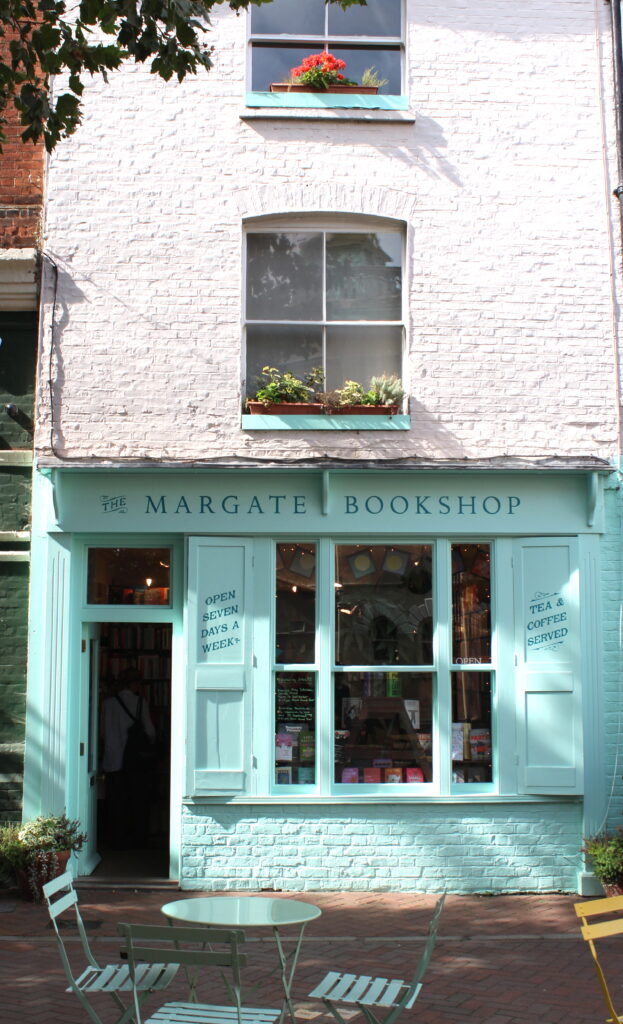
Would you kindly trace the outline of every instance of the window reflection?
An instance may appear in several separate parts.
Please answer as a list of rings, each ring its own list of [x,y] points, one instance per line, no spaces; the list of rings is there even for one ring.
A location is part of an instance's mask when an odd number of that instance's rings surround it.
[[[281,232],[277,233],[250,233],[247,237],[247,318],[254,320],[321,320],[323,313],[322,297],[323,287],[323,237],[320,233],[304,232]]]
[[[88,554],[88,569],[87,600],[88,604],[139,604],[164,605],[169,604],[171,552],[169,548],[90,548]]]
[[[429,783],[432,779],[432,700],[433,676],[429,673],[375,672],[335,672],[335,782],[348,784]]]
[[[316,604],[316,545],[291,542],[278,544],[276,548],[276,640],[275,661],[279,663],[300,664],[315,662]]]
[[[452,607],[453,611],[452,628],[452,659],[455,664],[485,664],[491,662],[491,629],[490,546],[483,544],[452,544]]]
[[[344,665],[405,665],[432,664],[432,550],[430,545],[341,545],[336,548],[336,663]]]
[[[393,232],[327,234],[326,240],[327,320],[400,320],[402,315],[401,287],[402,283],[402,271],[401,237]]]
[[[465,672],[452,672],[452,782],[457,783],[483,783],[492,781],[491,710],[491,674],[487,672]]]
[[[315,784],[316,717],[315,674],[310,672],[296,673],[277,672],[276,676],[275,697],[275,782],[279,785],[299,784]]]

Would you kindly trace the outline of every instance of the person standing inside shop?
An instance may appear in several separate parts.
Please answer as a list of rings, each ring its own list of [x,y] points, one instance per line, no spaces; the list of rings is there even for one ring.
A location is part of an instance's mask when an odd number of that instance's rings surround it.
[[[102,768],[106,778],[105,820],[106,824],[106,837],[113,848],[117,849],[146,847],[147,843],[149,820],[149,797],[151,785],[151,766],[147,757],[137,761],[128,759],[128,738],[131,728],[138,722],[151,747],[155,742],[155,729],[150,716],[148,703],[142,692],[142,674],[135,668],[128,668],[121,673],[116,683],[115,690],[103,703],[103,728],[104,748]]]

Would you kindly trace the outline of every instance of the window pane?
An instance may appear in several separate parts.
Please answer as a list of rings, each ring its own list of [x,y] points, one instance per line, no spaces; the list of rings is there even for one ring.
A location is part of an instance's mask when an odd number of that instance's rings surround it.
[[[328,390],[340,387],[348,379],[353,379],[367,386],[371,376],[384,374],[401,376],[402,327],[397,326],[353,326],[327,327],[326,376],[326,385]]]
[[[270,326],[251,325],[247,326],[247,394],[254,394],[257,389],[259,376],[264,366],[274,366],[283,372],[288,370],[298,378],[303,379],[313,368],[322,366],[322,327],[311,327],[274,325]]]
[[[386,36],[401,37],[401,6],[402,0],[368,0],[365,7],[356,6],[343,10],[336,5],[330,5],[328,11],[329,34],[352,35],[364,35],[376,37]]]
[[[401,64],[400,49],[396,47],[360,47],[336,46],[330,43],[330,50],[334,56],[346,62],[345,76],[359,83],[364,72],[367,68],[374,67],[380,77],[389,80],[379,90],[379,94],[400,95],[402,91],[401,80]]]
[[[307,0],[303,3],[299,0],[272,0],[272,2],[258,8],[253,7],[251,11],[251,31],[255,34],[276,35],[280,34],[317,35],[324,36],[325,26],[325,0]],[[389,0],[390,5],[396,0]]]
[[[248,234],[247,239],[247,320],[321,320],[323,315],[322,288],[322,237],[320,233],[303,232]]]
[[[326,243],[327,283],[327,320],[400,320],[402,313],[401,278],[401,237],[398,233],[381,232],[377,233],[354,233],[328,234]]]
[[[315,779],[316,714],[315,703],[315,674],[311,672],[297,673],[278,672],[276,676],[275,695],[275,783],[280,784],[315,784]]]
[[[491,643],[490,546],[479,544],[452,545],[452,599],[453,605],[452,657],[455,664],[485,664],[491,662]]]
[[[346,665],[431,664],[432,660],[432,550],[429,545],[387,546],[341,545],[336,547],[336,663]]]
[[[285,543],[276,545],[276,641],[275,662],[294,664],[313,663],[315,659],[316,605],[316,548],[314,544]]]
[[[433,676],[429,673],[369,672],[335,673],[335,781],[345,783],[403,783],[428,782],[432,780],[432,714]]]
[[[480,783],[492,781],[491,730],[491,674],[484,672],[453,672],[452,677],[452,778],[454,783]]]
[[[147,604],[163,605],[169,604],[171,551],[167,548],[90,548],[88,554],[88,588],[87,603],[92,604]]]
[[[292,68],[299,66],[305,57],[314,52],[321,52],[324,47],[322,42],[299,45],[283,45],[272,43],[252,43],[252,74],[251,87],[253,91],[269,91],[271,83],[276,83],[285,81],[289,78]]]

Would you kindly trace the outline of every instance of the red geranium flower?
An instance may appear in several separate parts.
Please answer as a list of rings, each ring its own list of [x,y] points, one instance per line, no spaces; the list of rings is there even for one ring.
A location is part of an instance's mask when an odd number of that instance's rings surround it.
[[[358,84],[346,78],[340,71],[346,66],[345,62],[327,51],[307,56],[299,66],[291,69],[292,76],[298,79],[300,83],[319,90],[325,89],[334,84]]]

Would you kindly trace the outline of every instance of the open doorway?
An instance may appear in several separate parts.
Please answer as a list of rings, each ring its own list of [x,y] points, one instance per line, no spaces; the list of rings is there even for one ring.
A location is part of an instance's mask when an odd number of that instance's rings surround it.
[[[171,738],[171,651],[172,625],[165,623],[106,622],[90,624],[89,685],[94,738],[97,749],[95,787],[96,801],[92,823],[97,835],[97,852],[101,859],[93,874],[97,877],[116,878],[168,878],[169,870],[170,752]],[[151,741],[142,761],[128,760],[128,733],[137,719]]]

